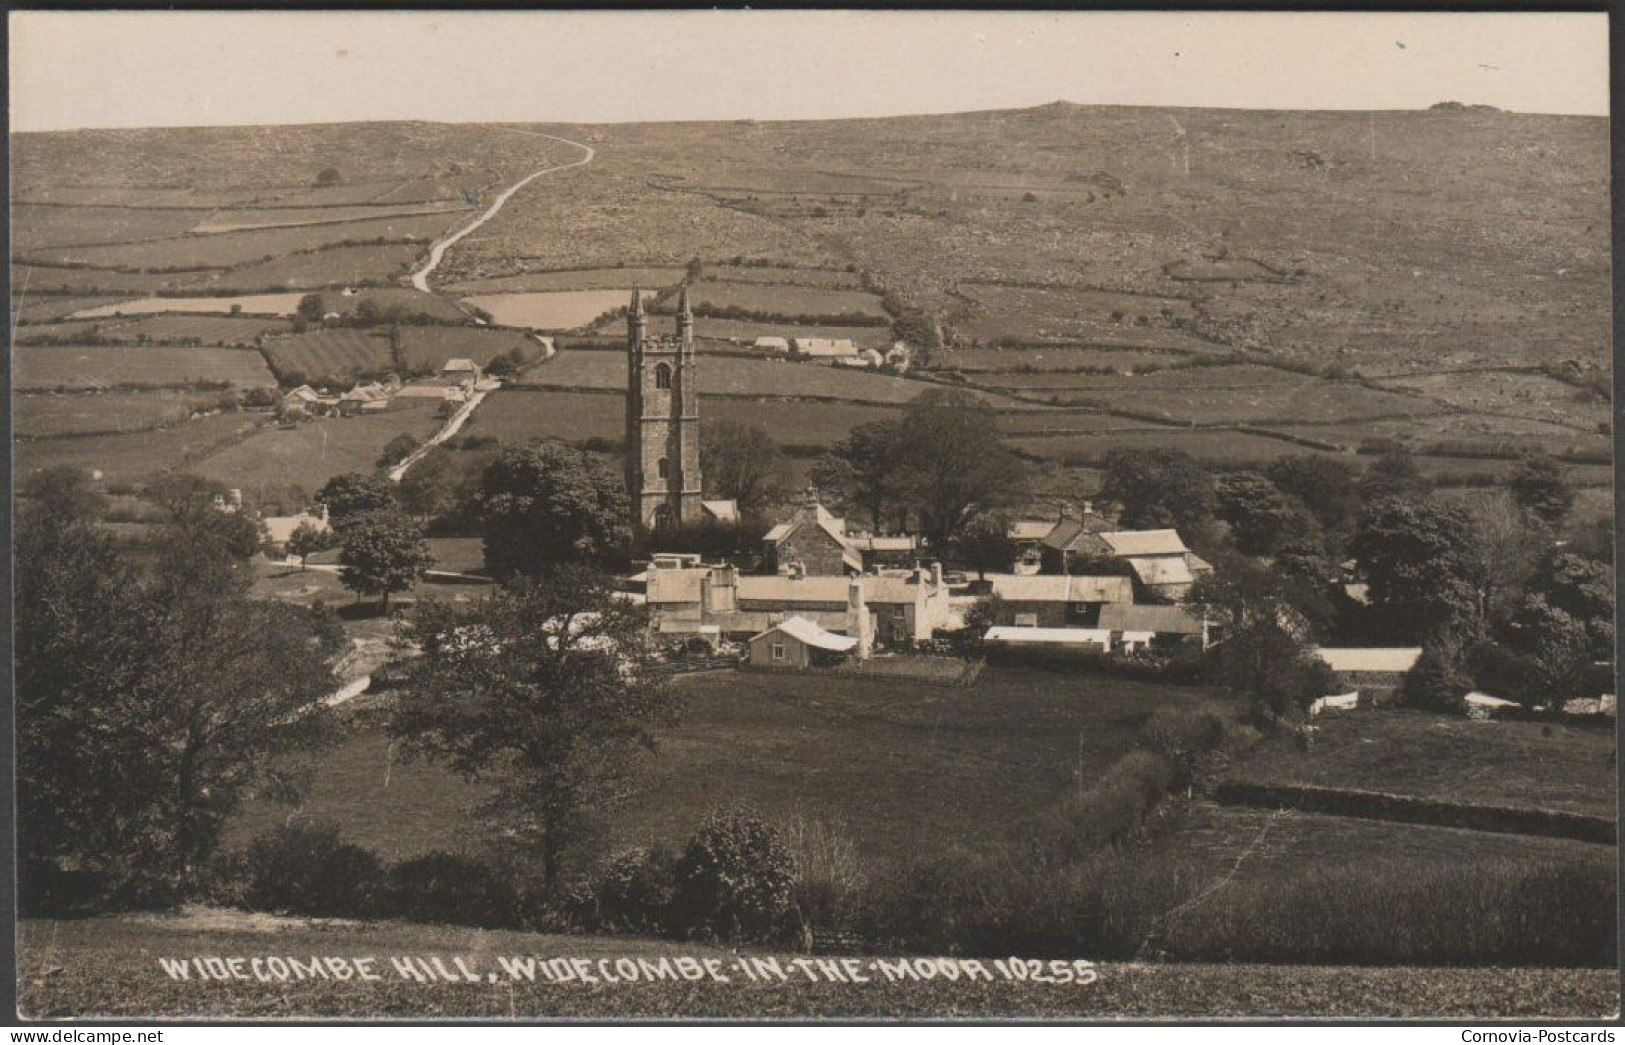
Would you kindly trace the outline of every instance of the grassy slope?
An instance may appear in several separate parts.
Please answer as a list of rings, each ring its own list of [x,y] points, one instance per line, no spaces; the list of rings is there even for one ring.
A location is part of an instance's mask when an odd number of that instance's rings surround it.
[[[922,845],[995,843],[1008,823],[1083,779],[1087,783],[1121,754],[1146,716],[1158,705],[1202,703],[1204,691],[1119,681],[990,669],[968,690],[907,683],[733,673],[694,676],[678,681],[689,704],[681,726],[663,733],[661,748],[639,781],[638,792],[615,820],[601,850],[686,837],[712,808],[741,802],[774,819],[799,814],[843,824],[865,856],[879,861],[905,857]],[[401,762],[378,729],[366,727],[320,761],[312,792],[297,816],[334,821],[352,838],[391,858],[477,842],[481,829],[467,818],[480,793],[432,764]],[[239,842],[289,816],[284,807],[261,805],[248,809],[230,833]]]
[[[1613,816],[1618,778],[1609,758],[1616,746],[1612,732],[1529,722],[1485,723],[1394,709],[1379,714],[1354,714],[1324,717],[1312,751],[1301,751],[1283,737],[1270,741],[1235,771],[1234,777],[1248,781],[1309,784],[1386,791],[1473,804],[1537,807]]]
[[[649,957],[684,954],[732,961],[731,953],[702,946],[576,936],[567,937],[402,925],[286,927],[282,929],[200,928],[197,919],[125,916],[74,922],[32,921],[20,925],[20,1008],[31,1018],[91,1017],[418,1018],[426,1017],[655,1019],[946,1018],[1024,1017],[1050,1019],[1298,1016],[1308,1018],[1600,1018],[1618,1011],[1617,976],[1610,970],[1441,969],[1366,969],[1234,965],[1104,965],[1097,983],[1085,986],[994,983],[726,984],[555,985],[495,983],[417,985],[392,978],[376,983],[176,983],[161,972],[157,957],[288,955],[375,956],[387,971],[391,955],[459,957],[481,972],[496,970],[498,956]]]

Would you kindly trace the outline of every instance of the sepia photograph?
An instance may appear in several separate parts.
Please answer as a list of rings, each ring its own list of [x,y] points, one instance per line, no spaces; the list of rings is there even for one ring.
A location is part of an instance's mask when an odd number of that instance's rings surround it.
[[[13,10],[9,15],[9,380],[16,916],[14,1021],[611,1023],[1240,1022],[1609,1023],[1620,1019],[1609,18],[1602,11]]]

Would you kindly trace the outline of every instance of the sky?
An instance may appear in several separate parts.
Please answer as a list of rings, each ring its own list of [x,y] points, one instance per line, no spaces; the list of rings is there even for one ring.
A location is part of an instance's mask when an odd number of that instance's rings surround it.
[[[1051,102],[1287,109],[1415,109],[1448,99],[1527,112],[1601,114],[1608,112],[1607,21],[1601,13],[1389,13],[736,11],[14,12],[9,15],[12,130],[256,124],[412,119],[458,122],[609,122],[720,119],[817,119],[1023,107]]]

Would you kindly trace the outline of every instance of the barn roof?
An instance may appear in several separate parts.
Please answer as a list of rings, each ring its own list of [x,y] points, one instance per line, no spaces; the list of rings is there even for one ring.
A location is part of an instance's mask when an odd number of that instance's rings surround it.
[[[777,632],[788,636],[808,646],[833,652],[848,652],[857,646],[857,639],[829,632],[810,620],[799,616],[793,616],[753,637],[752,642]]]
[[[1142,584],[1148,587],[1156,587],[1166,585],[1187,585],[1193,583],[1195,578],[1184,556],[1169,556],[1137,557],[1128,559],[1128,564]]]
[[[479,367],[472,359],[459,357],[450,359],[441,367],[441,372],[478,372]]]
[[[1344,672],[1404,673],[1410,670],[1422,653],[1421,647],[1379,648],[1329,648],[1321,647],[1313,652],[1334,671]]]
[[[1116,631],[1190,635],[1201,635],[1205,626],[1201,619],[1179,606],[1111,603],[1102,607],[1099,622],[1100,628]]]
[[[1119,531],[1103,532],[1098,535],[1110,547],[1112,554],[1122,557],[1168,555],[1182,555],[1188,551],[1175,529],[1160,529],[1143,531]]]
[[[1030,627],[994,626],[989,628],[984,637],[985,641],[1015,645],[1052,646],[1083,646],[1090,645],[1108,648],[1111,643],[1111,632],[1105,629],[1046,628]]]

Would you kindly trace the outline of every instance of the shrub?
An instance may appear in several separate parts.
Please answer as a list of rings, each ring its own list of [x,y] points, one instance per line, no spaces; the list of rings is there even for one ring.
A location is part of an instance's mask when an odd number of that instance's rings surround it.
[[[1154,712],[1140,730],[1139,746],[1165,759],[1174,770],[1174,788],[1189,787],[1194,780],[1201,756],[1220,748],[1226,737],[1226,722],[1219,712],[1210,708],[1188,711],[1172,707],[1161,707]]]
[[[234,889],[244,905],[254,909],[333,917],[367,917],[378,911],[383,869],[374,852],[343,840],[336,827],[323,824],[288,824],[256,837],[242,854],[226,861],[220,887]]]
[[[389,871],[387,885],[387,907],[391,915],[414,921],[512,928],[518,921],[519,900],[510,879],[501,875],[491,864],[441,850],[393,864]]]
[[[1044,865],[1063,864],[1124,841],[1137,834],[1152,811],[1164,800],[1176,783],[1176,771],[1167,759],[1147,751],[1133,751],[1109,767],[1095,784],[1084,791],[1069,796],[1039,811],[1029,821],[1024,832],[1027,853]]]
[[[585,920],[594,928],[602,931],[666,935],[679,934],[682,928],[674,920],[677,865],[676,856],[664,847],[650,849],[634,849],[619,855],[601,871],[591,886]]]
[[[812,819],[798,813],[777,826],[791,857],[794,873],[791,895],[793,913],[798,920],[803,943],[809,943],[821,932],[845,932],[854,926],[859,901],[867,882],[863,863],[855,845],[845,831],[821,819]]]
[[[795,876],[792,856],[775,830],[746,811],[732,810],[711,815],[687,844],[676,869],[675,918],[690,936],[743,941],[760,941],[778,938],[787,927]]]

